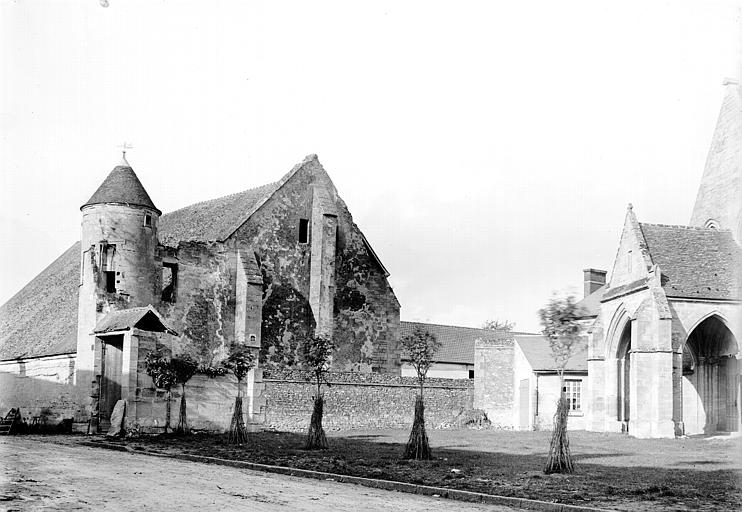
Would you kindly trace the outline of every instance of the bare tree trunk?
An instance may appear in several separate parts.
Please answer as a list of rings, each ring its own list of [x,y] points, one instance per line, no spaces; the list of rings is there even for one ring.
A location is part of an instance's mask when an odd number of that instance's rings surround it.
[[[409,439],[406,446],[404,457],[405,459],[428,460],[432,459],[432,453],[425,428],[424,415],[423,382],[420,382],[420,392],[416,399],[415,406],[415,410],[413,424]]]
[[[178,425],[176,429],[176,433],[180,435],[188,435],[190,432],[188,427],[187,418],[186,400],[185,391],[185,383],[182,383],[182,391],[180,403],[180,408],[179,421]]]
[[[309,427],[305,449],[309,450],[320,449],[328,449],[328,444],[326,436],[322,426],[323,406],[323,397],[319,392],[314,401],[314,405]]]
[[[172,394],[170,389],[167,389],[166,396],[166,404],[165,427],[165,433],[167,435],[171,419],[171,404]]]
[[[570,450],[567,430],[569,411],[569,403],[564,394],[564,380],[563,370],[559,372],[560,380],[560,396],[557,406],[557,410],[554,416],[554,427],[550,443],[549,454],[544,472],[547,474],[556,473],[573,473],[574,468]]]
[[[235,405],[229,432],[229,439],[230,443],[240,445],[248,442],[248,435],[243,415],[242,381],[238,379],[238,387],[237,396],[235,400]]]

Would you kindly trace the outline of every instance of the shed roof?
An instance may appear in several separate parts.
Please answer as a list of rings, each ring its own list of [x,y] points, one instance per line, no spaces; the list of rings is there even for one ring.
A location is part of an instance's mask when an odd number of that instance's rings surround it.
[[[551,372],[557,370],[557,363],[553,356],[548,338],[540,335],[532,335],[528,336],[516,335],[515,339],[534,372]],[[587,339],[581,336],[572,356],[568,361],[565,367],[565,371],[583,372],[587,372]]]
[[[577,303],[578,308],[582,311],[582,318],[596,317],[600,310],[600,302],[606,292],[607,284],[597,289],[592,293],[585,297]]]
[[[166,325],[164,321],[151,305],[144,307],[137,307],[111,312],[99,320],[93,331],[96,334],[103,334],[113,332],[131,330],[135,328],[153,332],[167,332],[177,336],[177,333]]]
[[[735,242],[731,231],[685,226],[641,223],[640,227],[653,263],[659,265],[663,278],[663,286],[668,297],[718,299],[742,299],[742,248]]]
[[[467,327],[415,322],[401,321],[400,326],[400,338],[412,333],[413,329],[418,326],[429,331],[442,344],[435,356],[436,362],[444,363],[474,364],[475,340],[494,337],[497,333],[491,330]],[[403,353],[402,360],[408,360]]]

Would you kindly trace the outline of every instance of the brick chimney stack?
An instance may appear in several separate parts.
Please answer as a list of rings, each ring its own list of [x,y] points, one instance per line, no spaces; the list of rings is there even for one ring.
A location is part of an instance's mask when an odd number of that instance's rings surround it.
[[[589,268],[583,270],[584,278],[584,297],[586,297],[594,292],[606,284],[606,279],[607,271],[597,269]]]

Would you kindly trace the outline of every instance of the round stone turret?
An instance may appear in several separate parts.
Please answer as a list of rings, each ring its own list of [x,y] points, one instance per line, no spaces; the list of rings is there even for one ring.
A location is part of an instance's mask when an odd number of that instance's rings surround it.
[[[81,244],[81,273],[78,309],[78,365],[87,366],[92,365],[91,334],[98,320],[112,311],[158,303],[160,296],[161,266],[155,261],[158,242],[157,229],[161,211],[157,209],[125,157],[110,173],[93,195],[82,207]]]

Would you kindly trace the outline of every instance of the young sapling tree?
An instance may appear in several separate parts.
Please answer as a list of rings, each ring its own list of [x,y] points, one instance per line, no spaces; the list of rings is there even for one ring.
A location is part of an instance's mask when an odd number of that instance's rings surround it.
[[[170,359],[165,357],[161,350],[156,350],[148,354],[145,358],[145,369],[148,375],[151,377],[156,388],[165,390],[166,394],[165,434],[167,434],[171,418],[172,387],[177,383],[177,378],[172,366]]]
[[[322,426],[324,399],[322,388],[323,382],[329,386],[326,375],[330,368],[332,353],[335,347],[333,340],[329,337],[321,335],[308,335],[300,340],[298,348],[298,354],[300,363],[304,369],[312,374],[316,387],[316,393],[314,397],[314,403],[305,448],[309,450],[328,448],[327,438]]]
[[[195,360],[188,354],[181,354],[180,356],[171,358],[171,365],[176,378],[176,382],[181,385],[181,393],[180,406],[179,421],[175,431],[177,434],[184,435],[190,434],[187,420],[186,397],[185,392],[186,384],[193,376],[197,371],[199,366]]]
[[[404,455],[405,459],[428,460],[432,459],[432,452],[430,448],[424,422],[424,386],[428,371],[434,360],[434,355],[441,346],[435,336],[425,329],[415,326],[411,334],[403,337],[401,341],[404,350],[416,372],[419,386],[419,393],[416,399],[413,425]]]
[[[575,354],[580,345],[580,338],[581,328],[579,321],[581,311],[574,297],[570,295],[563,297],[552,297],[544,308],[538,312],[543,329],[543,334],[547,337],[559,377],[560,394],[554,419],[554,424],[546,466],[544,470],[545,474],[558,473],[573,473],[574,467],[570,451],[567,429],[570,406],[565,393],[564,371],[570,358]]]
[[[237,380],[237,392],[234,409],[229,431],[229,442],[240,445],[247,442],[248,437],[243,415],[242,384],[251,369],[255,367],[255,358],[249,347],[241,346],[237,346],[233,350],[224,364],[235,376]]]

